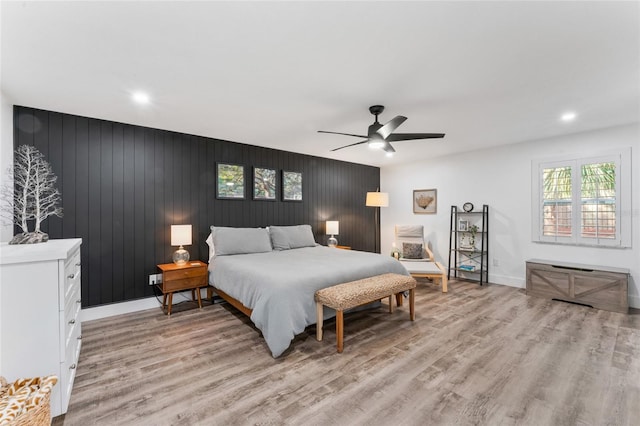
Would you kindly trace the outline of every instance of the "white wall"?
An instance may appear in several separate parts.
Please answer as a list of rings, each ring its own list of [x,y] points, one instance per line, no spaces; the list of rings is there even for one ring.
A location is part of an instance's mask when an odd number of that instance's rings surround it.
[[[631,270],[630,305],[640,308],[640,216],[638,191],[640,183],[640,123],[567,136],[516,144],[444,157],[407,165],[381,168],[381,191],[389,192],[389,207],[381,209],[382,253],[390,253],[395,224],[421,224],[425,226],[425,235],[432,245],[435,257],[446,266],[448,262],[450,218],[450,207],[455,204],[460,208],[465,201],[473,202],[476,210],[486,203],[490,206],[489,271],[489,282],[519,287],[525,287],[525,259],[536,258],[627,268]],[[531,160],[566,154],[586,155],[611,148],[632,146],[632,249],[624,249],[563,246],[531,242]],[[436,215],[412,214],[412,190],[437,188],[437,211]],[[496,260],[499,266],[493,266]]]
[[[13,162],[13,106],[9,99],[0,90],[0,184],[2,187],[7,179],[7,169]],[[0,221],[0,242],[8,242],[13,236],[13,227],[10,225],[5,225],[3,221]]]

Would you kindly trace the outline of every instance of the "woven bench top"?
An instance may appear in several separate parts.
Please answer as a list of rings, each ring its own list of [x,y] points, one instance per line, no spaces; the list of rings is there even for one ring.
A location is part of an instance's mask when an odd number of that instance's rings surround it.
[[[397,274],[390,273],[341,284],[319,290],[315,293],[315,301],[336,310],[343,310],[348,309],[405,291],[416,287],[416,281],[413,277]]]

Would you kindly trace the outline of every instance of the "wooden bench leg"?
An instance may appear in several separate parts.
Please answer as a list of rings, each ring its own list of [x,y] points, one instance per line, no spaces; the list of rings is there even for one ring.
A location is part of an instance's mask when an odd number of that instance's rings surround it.
[[[403,306],[403,294],[401,293],[397,293],[396,296],[396,302],[398,307]]]
[[[411,321],[414,321],[415,317],[415,311],[414,307],[415,301],[415,288],[411,288],[413,289],[410,289],[409,304],[410,302],[410,317]]]
[[[343,350],[343,341],[344,325],[343,323],[344,319],[342,310],[336,310],[336,326],[337,348],[337,352],[342,354]]]
[[[319,302],[316,302],[317,315],[316,324],[317,333],[316,331],[316,337],[318,341],[322,341],[323,335],[323,304]]]
[[[394,309],[393,302],[393,294],[388,297],[389,311],[389,313],[393,313],[393,307]]]

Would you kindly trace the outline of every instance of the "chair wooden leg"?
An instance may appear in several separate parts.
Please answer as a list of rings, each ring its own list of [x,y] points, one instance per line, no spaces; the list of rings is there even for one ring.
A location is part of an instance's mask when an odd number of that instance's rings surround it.
[[[317,317],[316,322],[316,337],[318,341],[322,341],[323,335],[323,304],[319,302],[316,302]]]
[[[394,306],[393,305],[393,294],[388,297],[389,311],[389,313],[393,313]]]
[[[415,321],[415,307],[414,309],[415,301],[415,288],[411,288],[410,291],[409,301],[410,307],[410,317],[411,321]]]
[[[397,293],[396,296],[396,303],[398,307],[403,306],[403,294],[401,293]]]
[[[337,348],[337,352],[342,354],[343,350],[343,341],[344,325],[343,323],[344,319],[342,310],[336,310],[336,328]]]

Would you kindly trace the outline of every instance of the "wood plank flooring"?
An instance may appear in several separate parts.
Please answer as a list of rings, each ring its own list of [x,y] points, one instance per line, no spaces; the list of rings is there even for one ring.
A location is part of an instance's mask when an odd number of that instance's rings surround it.
[[[281,358],[273,359],[260,334],[245,317],[226,304],[207,305],[200,310],[191,303],[177,305],[170,319],[157,309],[83,323],[83,345],[68,413],[53,420],[56,425],[467,425],[637,425],[640,420],[640,310],[627,315],[526,296],[524,290],[498,285],[479,286],[468,282],[451,282],[446,295],[428,281],[420,281],[416,293],[416,322],[409,322],[408,303],[389,315],[386,302],[377,309],[345,315],[345,346],[343,354],[336,354],[334,320],[325,322],[324,341],[315,341],[315,326],[308,327]]]

